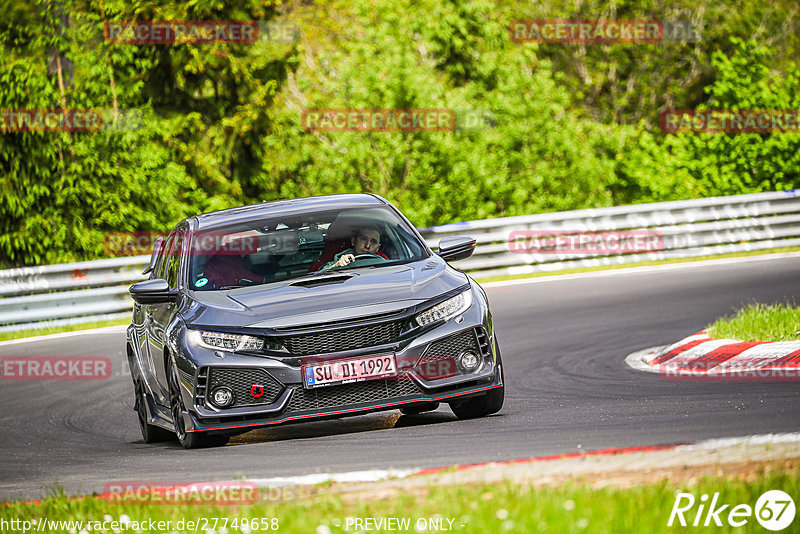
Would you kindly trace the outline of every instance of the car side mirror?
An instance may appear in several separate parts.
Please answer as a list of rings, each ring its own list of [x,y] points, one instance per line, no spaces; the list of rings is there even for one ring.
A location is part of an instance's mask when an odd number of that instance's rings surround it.
[[[166,280],[162,279],[153,279],[136,283],[128,289],[134,301],[140,304],[156,304],[161,303],[174,302],[178,291],[170,289]]]
[[[452,236],[446,237],[440,240],[439,245],[438,255],[448,262],[460,260],[470,257],[473,253],[477,242],[474,238],[465,236]]]

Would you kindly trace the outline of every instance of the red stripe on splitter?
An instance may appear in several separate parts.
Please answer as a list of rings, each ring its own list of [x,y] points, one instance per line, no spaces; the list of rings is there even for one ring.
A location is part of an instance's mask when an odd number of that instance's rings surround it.
[[[656,358],[650,362],[650,365],[658,365],[664,363],[669,360],[698,345],[713,340],[710,338],[699,339],[694,340],[672,350]]]
[[[703,369],[708,370],[721,364],[740,354],[746,350],[758,345],[765,343],[763,342],[737,342],[720,346],[704,355],[683,363],[679,368],[682,369]]]
[[[787,367],[800,367],[800,349],[782,357],[767,365],[766,368],[773,368],[778,367],[782,368]]]

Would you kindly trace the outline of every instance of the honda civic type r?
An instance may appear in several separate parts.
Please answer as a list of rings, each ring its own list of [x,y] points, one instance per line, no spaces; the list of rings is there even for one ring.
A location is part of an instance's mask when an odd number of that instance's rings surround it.
[[[135,394],[135,407],[145,443],[176,438],[187,448],[222,445],[233,435],[272,425],[395,409],[409,415],[435,409],[446,402],[458,418],[482,417],[500,411],[504,398],[502,363],[486,295],[478,283],[446,263],[471,256],[476,241],[468,237],[443,237],[435,254],[405,217],[387,201],[373,194],[315,197],[258,204],[195,216],[181,221],[167,237],[158,241],[147,270],[150,278],[129,288],[135,303],[131,325],[127,328],[127,351]]]

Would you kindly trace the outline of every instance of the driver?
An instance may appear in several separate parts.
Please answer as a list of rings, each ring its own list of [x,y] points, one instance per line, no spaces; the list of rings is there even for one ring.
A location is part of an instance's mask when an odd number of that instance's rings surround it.
[[[351,239],[352,248],[346,249],[335,256],[332,261],[328,262],[321,270],[326,270],[338,267],[343,267],[355,260],[357,256],[364,254],[368,254],[382,258],[377,255],[381,245],[381,236],[380,231],[375,227],[371,226],[367,226],[360,229]]]

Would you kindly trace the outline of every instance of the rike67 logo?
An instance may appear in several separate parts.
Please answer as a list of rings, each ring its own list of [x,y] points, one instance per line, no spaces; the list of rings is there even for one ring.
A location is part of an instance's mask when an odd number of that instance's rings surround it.
[[[722,526],[725,520],[730,527],[741,527],[747,524],[754,515],[759,524],[764,528],[771,531],[779,531],[785,529],[793,522],[796,511],[793,499],[786,493],[780,490],[771,490],[764,493],[758,498],[754,510],[749,504],[738,504],[734,506],[720,502],[719,493],[714,493],[710,501],[708,494],[703,494],[698,500],[690,493],[677,493],[668,521],[666,526],[691,526],[695,527]]]

